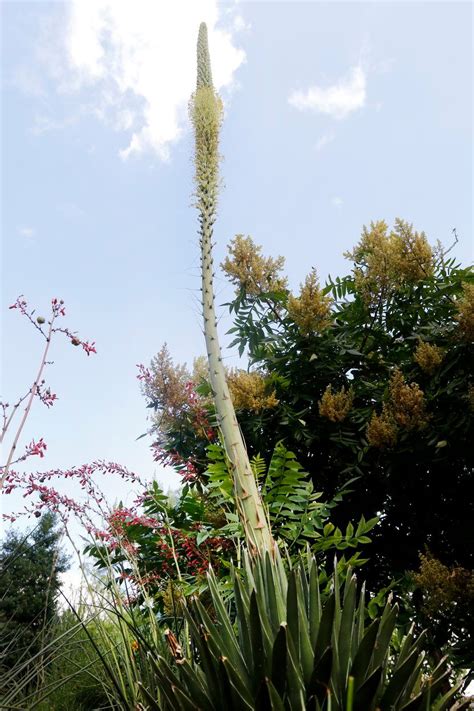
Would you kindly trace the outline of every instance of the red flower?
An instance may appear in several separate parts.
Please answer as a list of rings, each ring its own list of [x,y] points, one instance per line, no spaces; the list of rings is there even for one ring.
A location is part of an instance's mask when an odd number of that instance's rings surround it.
[[[39,458],[44,458],[44,453],[47,448],[47,444],[43,441],[43,437],[36,443],[33,439],[30,443],[27,448],[27,456],[32,456],[37,455],[41,457]]]
[[[82,346],[84,350],[89,357],[90,353],[94,353],[96,354],[97,352],[95,348],[95,341],[90,344],[86,341],[87,342],[82,342]]]

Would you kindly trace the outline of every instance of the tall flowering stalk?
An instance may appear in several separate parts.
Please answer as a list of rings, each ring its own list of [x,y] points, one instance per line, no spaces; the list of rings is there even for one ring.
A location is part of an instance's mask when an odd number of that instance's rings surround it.
[[[252,552],[260,554],[274,549],[274,543],[263,504],[231,399],[222,359],[218,336],[213,283],[213,262],[212,251],[213,225],[215,221],[219,186],[219,136],[222,119],[222,103],[213,86],[206,24],[202,23],[199,29],[197,48],[197,86],[190,103],[190,113],[195,135],[195,168],[196,204],[199,214],[199,232],[201,252],[202,290],[202,304],[205,336],[209,366],[209,371],[218,423],[234,476],[234,494],[248,544]]]

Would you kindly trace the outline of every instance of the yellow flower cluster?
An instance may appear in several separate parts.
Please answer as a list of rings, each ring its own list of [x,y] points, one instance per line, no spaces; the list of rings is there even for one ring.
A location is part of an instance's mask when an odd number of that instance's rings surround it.
[[[268,383],[262,375],[256,371],[250,372],[239,370],[228,370],[227,377],[229,388],[234,406],[236,410],[250,410],[256,412],[276,407],[279,401],[276,397],[274,390],[269,390]]]
[[[444,351],[439,347],[423,341],[421,341],[415,350],[414,359],[423,371],[428,374],[432,374],[437,369],[444,359]]]
[[[348,252],[344,255],[356,264],[354,272],[356,286],[367,303],[375,304],[381,296],[386,297],[391,291],[396,290],[405,283],[415,283],[428,277],[433,273],[435,257],[424,233],[415,232],[412,226],[403,220],[397,219],[393,230],[389,232],[388,224],[384,221],[372,222],[369,230],[364,226],[361,239],[352,252]]]
[[[333,422],[342,422],[347,416],[353,404],[354,394],[351,387],[347,392],[344,387],[333,393],[331,385],[328,385],[324,392],[322,397],[318,404],[320,415],[328,419]]]
[[[263,257],[261,253],[262,247],[255,244],[251,238],[237,234],[228,247],[229,256],[225,259],[221,266],[233,284],[239,289],[244,289],[248,295],[258,296],[265,293],[285,290],[287,286],[287,279],[281,275],[285,260],[280,256],[275,259]]]
[[[366,435],[369,446],[381,449],[385,449],[394,447],[397,441],[398,432],[394,420],[384,403],[382,412],[379,416],[374,412],[367,426]]]
[[[424,393],[416,383],[407,384],[401,371],[397,368],[391,377],[389,384],[388,401],[383,404],[382,414],[378,415],[374,412],[367,428],[366,433],[369,445],[379,448],[393,447],[396,443],[399,427],[407,431],[420,430],[427,425],[429,417],[426,411]]]
[[[421,588],[424,594],[424,608],[427,613],[438,615],[440,610],[454,604],[465,603],[474,604],[474,572],[461,567],[449,568],[431,555],[420,555],[420,571],[414,575],[414,580],[417,586]]]
[[[297,326],[303,335],[308,335],[322,331],[331,324],[331,309],[332,299],[320,289],[316,272],[314,268],[306,278],[304,283],[300,287],[300,294],[298,298],[290,294],[287,305],[288,314]]]
[[[416,383],[407,384],[401,371],[397,368],[394,372],[390,380],[389,389],[389,406],[395,420],[399,426],[409,431],[420,429],[426,426],[428,419],[426,412],[426,405],[423,392]]]
[[[456,318],[463,338],[468,341],[474,341],[474,284],[463,283],[463,296],[457,301],[457,314]]]

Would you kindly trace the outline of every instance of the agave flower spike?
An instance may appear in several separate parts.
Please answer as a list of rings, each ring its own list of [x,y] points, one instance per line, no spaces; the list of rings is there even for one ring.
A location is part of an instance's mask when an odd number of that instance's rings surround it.
[[[219,188],[219,137],[222,120],[222,103],[213,85],[206,23],[201,23],[199,30],[197,49],[197,86],[190,102],[190,115],[194,127],[195,143],[195,195],[199,218],[199,235],[201,251],[202,291],[202,309],[210,377],[218,423],[233,473],[235,498],[249,549],[254,553],[273,552],[275,546],[255,476],[252,470],[246,448],[231,399],[224,369],[218,335],[213,282],[213,260],[212,251],[213,227],[216,217]]]

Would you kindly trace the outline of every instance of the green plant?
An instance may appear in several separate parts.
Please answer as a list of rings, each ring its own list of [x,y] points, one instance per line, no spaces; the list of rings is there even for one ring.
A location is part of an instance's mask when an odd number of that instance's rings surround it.
[[[346,482],[346,487],[335,494],[329,502],[321,502],[321,493],[314,490],[313,484],[293,453],[280,442],[276,447],[267,466],[263,458],[256,454],[252,459],[251,465],[260,486],[263,503],[267,509],[270,524],[275,536],[286,543],[290,552],[295,552],[310,543],[312,552],[341,551],[357,548],[371,541],[367,535],[377,523],[377,517],[367,521],[362,516],[356,528],[349,522],[344,533],[330,521],[331,512],[348,492],[351,481]],[[225,512],[228,523],[219,531],[239,536],[242,533],[234,502],[231,473],[225,451],[220,444],[210,444],[207,449],[209,462],[207,469],[201,480],[206,481],[205,490],[209,491],[209,499]],[[355,566],[364,562],[358,550],[350,559],[349,564]]]
[[[244,572],[232,569],[234,604],[225,603],[213,571],[207,575],[213,605],[206,609],[198,599],[184,610],[193,643],[188,653],[175,642],[168,657],[150,657],[162,696],[159,704],[147,688],[141,686],[143,702],[155,711],[216,711],[225,707],[228,711],[258,710],[371,711],[377,709],[381,711],[443,711],[457,693],[457,687],[449,688],[449,669],[444,658],[431,673],[424,665],[421,637],[415,640],[411,632],[405,638],[397,655],[393,654],[390,645],[399,609],[388,600],[381,616],[373,621],[366,619],[364,586],[358,594],[356,578],[350,574],[342,585],[335,570],[332,580],[332,590],[325,600],[321,599],[316,561],[310,554],[300,557],[299,562],[287,572],[279,555],[272,559],[267,554],[264,558],[244,556]]]

